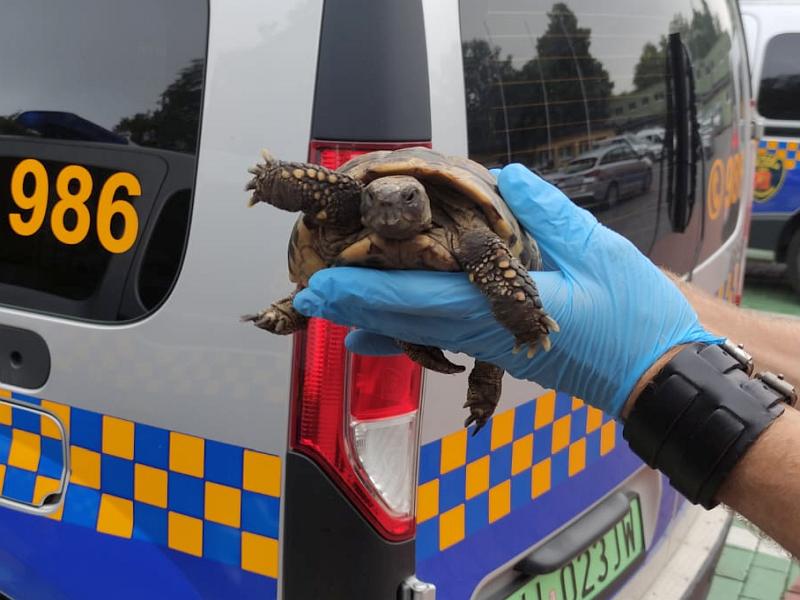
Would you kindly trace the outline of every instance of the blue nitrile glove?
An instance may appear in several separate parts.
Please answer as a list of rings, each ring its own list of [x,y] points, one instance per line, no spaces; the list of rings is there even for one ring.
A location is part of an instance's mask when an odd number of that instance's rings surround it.
[[[514,337],[492,317],[488,302],[464,274],[420,271],[380,271],[364,268],[339,267],[320,271],[312,277],[308,288],[297,295],[293,304],[301,313],[360,328],[348,335],[347,344],[352,352],[367,354],[397,354],[393,338],[464,353],[500,366],[518,379],[527,379],[581,398],[616,417],[639,378],[664,352],[681,343],[722,341],[702,328],[693,309],[673,283],[626,239],[600,224],[591,213],[576,206],[557,189],[518,164],[505,167],[498,176],[499,190],[519,220],[539,243],[547,272],[532,272],[546,311],[560,324],[560,332],[551,334],[552,351],[540,351],[530,360],[524,351],[513,355]]]

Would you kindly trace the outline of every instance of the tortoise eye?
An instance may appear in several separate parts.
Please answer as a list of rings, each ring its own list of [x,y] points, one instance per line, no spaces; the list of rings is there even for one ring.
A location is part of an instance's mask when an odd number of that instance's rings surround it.
[[[413,200],[415,196],[415,192],[413,190],[409,190],[411,191],[408,191],[404,194],[403,199],[406,204],[410,204]]]

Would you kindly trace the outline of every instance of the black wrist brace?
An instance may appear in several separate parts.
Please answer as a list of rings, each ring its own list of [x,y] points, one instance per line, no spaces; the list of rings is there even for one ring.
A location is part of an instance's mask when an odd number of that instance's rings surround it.
[[[774,375],[766,373],[751,380],[752,359],[739,348],[727,343],[723,345],[693,344],[677,353],[645,388],[638,398],[624,425],[623,435],[634,452],[651,467],[659,470],[669,477],[671,484],[692,502],[710,509],[718,504],[715,498],[719,488],[729,473],[754,441],[784,410],[784,402],[793,404],[796,399],[793,388]]]

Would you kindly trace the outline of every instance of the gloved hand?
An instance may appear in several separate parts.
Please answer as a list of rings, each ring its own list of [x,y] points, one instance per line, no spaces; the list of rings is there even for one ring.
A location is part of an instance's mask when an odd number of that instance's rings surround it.
[[[380,271],[364,268],[338,267],[317,272],[310,280],[309,287],[297,295],[293,304],[301,313],[360,328],[347,336],[347,346],[353,352],[365,354],[395,354],[399,351],[392,338],[464,353],[502,367],[516,378],[534,380],[543,386],[575,395],[617,417],[639,377],[666,351],[680,343],[722,341],[702,328],[693,309],[672,282],[627,240],[599,223],[593,215],[571,203],[560,191],[519,164],[511,164],[498,174],[499,190],[524,228],[538,241],[547,271],[530,273],[538,287],[546,311],[558,322],[561,332],[551,334],[552,351],[540,351],[530,360],[524,351],[513,354],[514,337],[495,321],[486,300],[463,273],[408,271]]]

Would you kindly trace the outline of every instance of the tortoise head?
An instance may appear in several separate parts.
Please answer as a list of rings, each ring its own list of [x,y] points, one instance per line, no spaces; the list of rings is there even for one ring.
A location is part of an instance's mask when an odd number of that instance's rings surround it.
[[[430,200],[424,187],[416,178],[409,176],[386,176],[374,180],[364,188],[361,198],[361,219],[364,226],[373,230],[384,239],[410,239],[422,231],[429,229],[431,224],[431,211]]]

